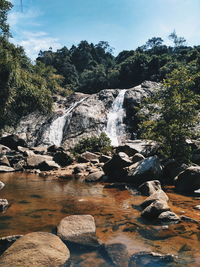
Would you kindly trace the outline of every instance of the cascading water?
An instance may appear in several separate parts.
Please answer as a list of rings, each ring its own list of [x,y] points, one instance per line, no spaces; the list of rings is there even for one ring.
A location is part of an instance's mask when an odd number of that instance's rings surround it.
[[[54,120],[50,126],[50,127],[47,134],[45,134],[48,139],[48,142],[49,144],[53,144],[57,146],[60,146],[62,142],[63,138],[63,133],[66,122],[68,117],[75,108],[87,98],[86,96],[85,98],[81,99],[81,100],[74,103],[66,110],[65,111],[63,115]],[[44,143],[46,142],[44,141],[43,141]],[[68,122],[69,124],[69,121]]]
[[[118,146],[120,144],[125,132],[125,128],[123,124],[123,119],[125,115],[125,111],[123,108],[124,98],[126,91],[126,89],[122,89],[124,90],[121,90],[116,98],[113,103],[110,111],[108,114],[107,119],[107,124],[106,133],[111,140],[111,144],[114,146]]]

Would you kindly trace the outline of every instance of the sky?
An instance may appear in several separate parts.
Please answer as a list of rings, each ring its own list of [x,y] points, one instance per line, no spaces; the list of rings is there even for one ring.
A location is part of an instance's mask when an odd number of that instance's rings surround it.
[[[200,45],[200,0],[22,0],[23,4],[23,10],[21,10],[20,4],[20,0],[11,0],[14,6],[8,17],[8,21],[10,25],[13,37],[11,41],[16,44],[24,47],[27,54],[33,61],[36,58],[40,50],[47,50],[50,46],[55,51],[64,46],[70,48],[73,44],[77,45],[82,39],[96,44],[100,41],[108,41],[110,46],[114,48],[114,54],[116,55],[121,51],[135,49],[139,46],[145,44],[147,40],[153,37],[161,37],[168,46],[171,42],[168,38],[169,34],[175,30],[178,36],[183,36],[187,41],[187,45]]]

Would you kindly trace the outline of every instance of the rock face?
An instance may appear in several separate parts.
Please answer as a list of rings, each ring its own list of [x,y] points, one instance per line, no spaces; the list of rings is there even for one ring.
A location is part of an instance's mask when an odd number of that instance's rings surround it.
[[[175,181],[176,190],[180,192],[191,193],[192,193],[196,190],[200,189],[200,166],[191,166],[182,172],[177,176],[176,176],[174,181]]]
[[[152,180],[158,179],[161,177],[162,173],[162,167],[157,156],[151,156],[153,157],[149,157],[132,165],[127,168],[127,177],[129,182],[131,183],[138,184],[138,185],[144,182]]]
[[[89,215],[72,215],[66,217],[60,221],[59,225],[57,227],[57,235],[65,242],[72,242],[80,245],[87,246],[99,246],[99,242],[97,240],[96,233],[96,229],[95,222],[93,216]]]
[[[43,267],[58,267],[65,266],[70,257],[70,253],[68,249],[64,243],[56,236],[52,234],[48,233],[40,232],[35,232],[26,235],[20,238],[10,247],[6,250],[0,258],[0,266],[5,267],[9,267],[13,266],[20,267],[28,267],[32,266]]]
[[[66,148],[73,147],[81,138],[90,137],[94,135],[100,135],[100,133],[105,131],[107,122],[107,115],[111,107],[114,100],[119,93],[119,89],[107,89],[99,92],[99,93],[91,95],[85,95],[80,93],[76,93],[66,98],[59,99],[55,104],[55,108],[53,113],[47,116],[44,116],[38,113],[33,113],[23,118],[20,122],[16,130],[14,128],[13,133],[23,134],[25,136],[26,140],[30,146],[45,145],[51,145],[46,137],[51,124],[54,120],[60,116],[71,106],[75,103],[86,97],[87,98],[74,108],[67,117],[63,131],[64,132],[63,136],[62,145]],[[126,110],[126,117],[124,123],[126,124],[127,138],[131,138],[132,132],[137,132],[137,118],[136,109],[144,97],[150,96],[159,86],[159,84],[152,82],[144,82],[143,84],[127,90],[124,99],[124,107]],[[141,152],[139,149],[135,152]]]

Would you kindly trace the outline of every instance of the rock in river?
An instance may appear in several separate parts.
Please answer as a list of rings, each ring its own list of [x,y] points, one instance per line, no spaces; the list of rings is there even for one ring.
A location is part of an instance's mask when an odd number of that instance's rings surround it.
[[[96,247],[99,246],[99,242],[97,240],[96,233],[96,229],[95,222],[93,216],[89,215],[72,215],[66,217],[62,219],[57,227],[57,235],[65,242],[72,242],[80,245],[87,246],[92,246]]]
[[[64,243],[60,239],[60,238],[55,235],[49,233],[41,232],[33,232],[35,233],[30,233],[20,238],[12,245],[6,250],[0,258],[0,267],[9,267],[13,266],[18,267],[28,267],[32,266],[43,267],[58,267],[65,266],[70,257],[70,253],[68,249]]]

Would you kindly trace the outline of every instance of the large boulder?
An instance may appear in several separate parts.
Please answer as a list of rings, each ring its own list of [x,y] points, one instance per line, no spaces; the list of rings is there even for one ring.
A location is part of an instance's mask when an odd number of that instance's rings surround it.
[[[92,161],[97,160],[99,159],[99,155],[96,154],[91,152],[85,151],[87,152],[82,153],[78,158],[78,162],[83,163],[91,162]]]
[[[99,243],[96,236],[96,227],[94,218],[90,215],[72,215],[66,217],[62,219],[57,227],[57,235],[65,242],[70,242],[81,245],[86,246],[90,246],[95,247],[99,246]]]
[[[132,163],[131,159],[128,156],[128,155],[122,152],[113,155],[112,159],[105,163],[103,167],[105,174],[116,179],[120,178],[125,175],[125,170],[122,168],[124,168],[131,165]]]
[[[185,193],[192,193],[196,190],[200,189],[200,166],[192,166],[190,167],[189,167],[178,175],[179,176],[176,176],[174,180],[176,189],[177,191]]]
[[[53,170],[54,169],[58,169],[59,167],[59,165],[55,162],[54,162],[52,157],[51,156],[37,155],[34,155],[27,157],[27,168],[34,169],[39,169],[43,171]]]
[[[55,153],[53,159],[56,163],[63,167],[69,165],[73,162],[73,159],[69,153],[64,151],[59,151]]]
[[[127,170],[127,178],[130,183],[133,183],[138,185],[144,183],[144,182],[153,180],[161,178],[162,172],[162,167],[159,160],[157,156],[153,156],[145,159],[128,167]]]
[[[134,156],[137,153],[139,153],[143,155],[144,156],[150,156],[155,154],[159,146],[158,145],[155,141],[149,140],[141,140],[137,139],[139,140],[130,140],[127,142],[122,146],[117,147],[116,151],[119,152],[123,152],[130,156]]]
[[[138,187],[138,191],[143,195],[149,196],[155,193],[156,191],[161,190],[161,186],[160,181],[156,180],[152,180],[154,181],[149,181],[142,184]]]
[[[13,235],[11,236],[1,237],[0,240],[0,255],[7,249],[18,239],[23,236],[21,235]]]
[[[60,239],[60,238],[55,235],[49,233],[41,232],[33,232],[35,233],[30,233],[20,238],[11,246],[6,250],[0,258],[0,266],[5,267],[9,267],[13,266],[18,267],[28,267],[32,266],[43,267],[57,267],[66,266],[66,264],[69,260],[70,256],[70,252],[64,243]]]
[[[26,141],[18,136],[18,135],[13,134],[11,135],[10,135],[3,137],[0,138],[0,144],[1,144],[8,147],[13,150],[17,150],[17,147],[20,146],[27,147]]]

